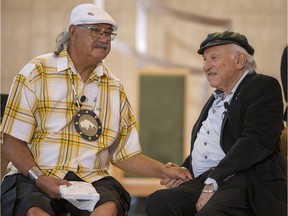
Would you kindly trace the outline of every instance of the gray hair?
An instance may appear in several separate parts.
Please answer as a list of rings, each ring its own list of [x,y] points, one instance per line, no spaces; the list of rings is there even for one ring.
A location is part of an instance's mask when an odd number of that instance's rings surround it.
[[[231,44],[233,45],[233,50],[234,54],[236,54],[240,52],[241,53],[245,54],[247,58],[247,61],[245,66],[245,70],[249,70],[248,71],[249,74],[254,72],[256,70],[257,66],[257,65],[253,56],[248,53],[245,49],[235,44]]]
[[[257,65],[253,56],[247,53],[247,62],[245,66],[245,69],[249,71],[249,73],[253,73],[257,68]]]
[[[54,53],[57,57],[60,53],[60,52],[64,50],[64,48],[67,48],[68,46],[70,35],[68,31],[64,31],[60,33],[56,38],[56,43],[57,47],[55,51],[54,52]]]

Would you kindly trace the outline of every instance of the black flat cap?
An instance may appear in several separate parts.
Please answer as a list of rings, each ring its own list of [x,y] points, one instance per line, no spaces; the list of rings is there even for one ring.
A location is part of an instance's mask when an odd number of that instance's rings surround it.
[[[247,38],[243,35],[239,33],[235,32],[225,31],[223,32],[217,32],[208,34],[207,38],[202,42],[198,51],[197,52],[197,53],[202,55],[204,52],[204,50],[210,47],[215,46],[227,44],[236,44],[240,46],[246,50],[249,54],[253,56],[254,52],[254,48],[250,45],[249,44]]]

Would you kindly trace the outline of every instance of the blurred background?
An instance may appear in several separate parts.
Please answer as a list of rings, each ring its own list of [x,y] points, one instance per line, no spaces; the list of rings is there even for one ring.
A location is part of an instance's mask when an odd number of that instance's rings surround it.
[[[197,49],[208,33],[219,31],[230,30],[242,33],[248,38],[249,42],[256,50],[254,56],[258,66],[257,72],[272,76],[280,80],[280,63],[282,53],[287,44],[287,0],[213,0],[114,0],[98,0],[94,1],[72,0],[1,0],[1,94],[8,94],[12,79],[27,62],[38,55],[54,51],[56,46],[55,39],[58,34],[68,28],[71,9],[80,3],[94,3],[104,8],[115,20],[119,26],[116,39],[112,43],[112,49],[105,62],[112,72],[118,76],[124,85],[139,124],[140,138],[145,154],[160,160],[164,163],[171,161],[181,163],[188,154],[190,146],[190,133],[193,125],[203,105],[210,95],[212,90],[209,86],[202,71],[202,56],[197,55]],[[130,193],[144,197],[156,188],[155,182],[150,183],[151,190],[139,191],[148,180],[142,182],[126,182],[128,188],[135,183],[134,187]],[[112,170],[121,179],[123,174]],[[142,215],[134,213],[131,215]]]

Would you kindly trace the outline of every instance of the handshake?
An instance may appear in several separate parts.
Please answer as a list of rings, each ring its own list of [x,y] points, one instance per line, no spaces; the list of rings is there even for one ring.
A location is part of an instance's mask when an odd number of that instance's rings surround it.
[[[193,179],[192,175],[188,169],[187,168],[178,166],[178,165],[171,162],[168,162],[165,166],[164,171],[165,177],[162,177],[159,184],[164,185],[168,188],[178,187],[181,184],[186,181]]]

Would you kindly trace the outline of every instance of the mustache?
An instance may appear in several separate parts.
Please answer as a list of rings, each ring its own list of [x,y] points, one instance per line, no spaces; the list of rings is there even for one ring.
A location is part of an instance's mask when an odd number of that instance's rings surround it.
[[[93,47],[95,48],[99,48],[106,49],[108,48],[108,44],[104,43],[96,43]]]

